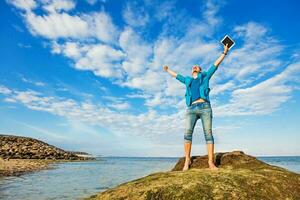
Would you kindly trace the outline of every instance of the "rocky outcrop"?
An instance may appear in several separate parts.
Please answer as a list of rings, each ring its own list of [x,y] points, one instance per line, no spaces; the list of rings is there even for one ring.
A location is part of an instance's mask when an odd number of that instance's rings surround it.
[[[61,160],[59,159],[68,160],[85,160],[96,159],[91,157],[82,157],[70,152],[64,150],[39,140],[28,137],[17,136],[9,135],[0,135],[0,157],[7,159],[44,159]]]
[[[207,167],[207,156],[195,156],[191,165],[191,169],[185,172],[181,171],[183,164],[184,158],[179,159],[172,171],[167,172],[155,173],[145,177],[123,184],[90,197],[87,199],[112,200],[123,200],[127,199],[134,200],[196,200],[203,199],[254,200],[262,200],[267,199],[271,200],[278,199],[300,199],[300,174],[294,173],[280,167],[270,165],[259,160],[252,156],[245,154],[241,151],[232,151],[234,152],[215,153],[216,164],[220,170],[209,170]]]
[[[222,153],[222,152],[214,154],[214,162],[217,167],[222,167],[220,168],[228,167],[232,169],[244,168],[251,169],[257,169],[255,168],[267,165],[265,166],[272,166],[268,164],[259,160],[252,156],[244,154],[244,152],[242,151],[234,151],[230,152]],[[194,168],[199,169],[204,169],[208,167],[208,156],[206,155],[204,156],[192,156],[191,158],[191,162],[190,169]],[[181,171],[184,165],[185,159],[186,158],[180,158],[179,160],[172,170],[173,171]]]

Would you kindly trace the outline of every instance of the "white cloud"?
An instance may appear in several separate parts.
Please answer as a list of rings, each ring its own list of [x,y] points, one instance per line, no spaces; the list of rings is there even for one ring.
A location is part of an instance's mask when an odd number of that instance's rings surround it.
[[[90,33],[88,29],[88,24],[85,20],[78,16],[72,16],[66,13],[51,13],[48,15],[39,16],[32,12],[26,13],[26,21],[29,28],[32,34],[36,35],[40,35],[47,38],[51,39],[64,38],[68,37],[73,38],[81,38],[88,37]]]
[[[124,103],[109,104],[108,107],[113,108],[117,110],[126,110],[130,108],[130,104],[127,102],[122,102]]]
[[[254,22],[248,22],[247,24],[238,26],[235,27],[234,30],[236,32],[237,36],[239,36],[243,38],[248,41],[250,40],[250,42],[255,42],[256,39],[259,39],[264,36],[267,32],[267,28],[264,26]]]
[[[121,104],[117,105],[118,103],[110,105],[115,107],[113,108],[118,110],[116,111],[111,110],[101,105],[88,102],[79,102],[72,99],[50,96],[46,96],[41,93],[32,90],[24,91],[12,90],[12,93],[6,94],[6,98],[10,98],[13,103],[20,103],[30,109],[47,112],[56,115],[60,116],[72,121],[77,121],[91,125],[103,126],[114,134],[121,135],[129,135],[142,136],[145,140],[149,139],[153,139],[171,132],[176,135],[182,136],[183,126],[178,129],[177,124],[182,123],[183,117],[182,111],[170,115],[168,114],[163,115],[153,110],[149,110],[149,112],[140,114],[132,114],[128,112],[119,112],[128,108],[128,104],[125,102],[121,102]],[[120,102],[121,98],[106,97],[110,101]]]
[[[103,3],[104,3],[108,0],[86,0],[86,1],[88,4],[93,5],[97,3],[99,1]]]
[[[21,48],[23,48],[28,49],[32,47],[32,46],[28,44],[18,43],[17,45]]]
[[[115,49],[109,45],[99,44],[95,44],[68,42],[61,44],[56,43],[58,42],[52,42],[52,52],[58,54],[62,54],[74,61],[74,68],[81,70],[88,70],[93,71],[95,75],[110,78],[119,78],[123,76],[123,70],[121,66],[121,61],[126,55],[120,50]]]
[[[215,27],[220,24],[222,20],[220,18],[216,17],[216,15],[219,9],[219,6],[217,6],[221,3],[217,3],[212,1],[206,1],[205,12],[204,10],[203,16],[205,20],[211,27]]]
[[[102,11],[103,12],[98,12],[91,14],[85,14],[84,17],[88,23],[89,25],[89,30],[88,30],[91,36],[96,38],[100,40],[101,41],[109,43],[116,43],[118,35],[119,35],[119,31],[115,25],[114,25],[112,20],[110,16],[106,13]]]
[[[169,96],[170,97],[182,97],[185,93],[185,85],[180,83],[172,77],[167,77],[166,82],[165,95]]]
[[[120,61],[124,56],[123,52],[119,50],[113,49],[112,47],[105,45],[97,44],[99,45],[87,45],[82,47],[81,52],[84,55],[76,61],[75,67],[78,69],[86,70],[90,70],[94,72],[97,76],[108,77],[108,78],[112,77],[116,77],[118,78],[122,77],[122,70]]]
[[[151,96],[151,95],[144,93],[140,93],[134,92],[136,93],[131,93],[126,95],[127,98],[150,98]]]
[[[172,38],[163,38],[159,40],[155,43],[154,51],[153,68],[161,70],[162,64],[168,64],[172,68],[182,73],[184,68],[189,74],[191,72],[191,68],[193,64],[205,65],[201,67],[204,69],[208,68],[211,64],[212,60],[216,58],[218,54],[216,50],[218,46],[216,44],[209,41],[205,42],[199,39],[191,38],[176,39]]]
[[[154,10],[154,14],[152,16],[154,15],[155,19],[156,18],[160,21],[167,19],[168,17],[172,17],[172,16],[176,11],[175,2],[173,1],[163,1],[165,2],[160,2],[159,4],[155,6]]]
[[[158,107],[166,109],[167,107],[165,106],[169,106],[174,108],[179,109],[180,105],[179,105],[180,103],[178,99],[178,98],[171,97],[173,98],[168,97],[163,93],[162,92],[158,92],[149,98],[145,99],[145,105],[149,106],[150,107]]]
[[[11,98],[5,98],[4,101],[7,102],[12,103],[17,102],[15,99]]]
[[[122,50],[126,53],[126,57],[124,61],[122,62],[122,66],[129,76],[133,76],[133,77],[139,74],[143,74],[145,71],[149,66],[148,61],[152,53],[152,49],[150,45],[145,43],[131,28],[126,28],[121,34],[119,39],[119,43]]]
[[[126,99],[121,97],[107,96],[102,96],[103,99],[105,99],[105,105],[106,103],[107,107],[112,108],[118,110],[129,110],[127,109],[131,108],[131,106],[128,102],[128,101],[124,100]]]
[[[77,14],[69,14],[68,11],[72,10],[75,6],[75,2],[70,0],[46,0],[39,3],[48,13],[43,14],[38,14],[31,9],[37,7],[37,4],[29,4],[29,0],[26,4],[21,1],[15,1],[9,2],[20,9],[26,9],[27,12],[23,15],[25,19],[26,24],[30,31],[34,35],[38,35],[52,40],[61,39],[84,39],[95,38],[103,42],[110,43],[116,43],[119,32],[117,28],[113,23],[111,18],[108,14],[103,11],[97,12]]]
[[[60,51],[57,51],[59,53],[61,51],[66,55],[64,56],[71,58],[76,59],[81,57],[82,55],[81,50],[80,52],[80,48],[78,44],[73,42],[66,42],[65,44],[61,46]],[[53,51],[56,52],[55,48],[56,49],[57,47],[57,43],[53,45]]]
[[[123,11],[123,17],[126,23],[131,26],[134,27],[144,26],[149,22],[150,18],[148,14],[142,6],[136,5],[135,6],[136,1],[135,3],[127,3],[127,5]]]
[[[47,85],[43,82],[39,81],[34,81],[27,79],[24,77],[22,77],[21,80],[26,83],[28,83],[38,86],[42,87],[40,86],[44,86]]]
[[[13,5],[19,9],[27,11],[29,11],[37,7],[37,5],[35,1],[33,0],[7,0],[7,2]]]
[[[68,11],[74,9],[76,5],[74,1],[72,0],[44,0],[44,3],[43,8],[49,12],[59,12],[65,10],[63,11]]]
[[[225,91],[232,90],[237,86],[235,85],[233,80],[231,80],[225,83],[221,84],[219,84],[214,86],[210,93],[212,95],[219,95],[224,93]]]
[[[298,62],[290,65],[286,67],[284,71],[272,77],[253,86],[246,88],[234,90],[232,94],[230,102],[227,104],[218,106],[215,108],[217,115],[222,116],[247,115],[264,115],[269,114],[279,109],[281,104],[285,102],[291,98],[291,94],[294,88],[289,84],[299,80],[300,74],[300,63]]]
[[[164,85],[164,80],[165,79],[161,78],[161,73],[152,71],[150,70],[148,70],[139,76],[133,77],[126,81],[127,82],[119,83],[120,85],[129,87],[133,88],[142,89],[142,90],[150,92],[153,91],[153,92],[160,91],[163,89]]]
[[[55,41],[53,41],[50,46],[51,46],[51,53],[55,54],[59,54],[62,53],[62,45],[59,44]],[[75,46],[74,44],[73,47]]]
[[[34,83],[36,86],[45,86],[46,84],[42,82],[39,81]]]
[[[6,87],[1,85],[0,86],[0,94],[10,94],[12,91]]]
[[[15,100],[25,104],[37,101],[43,99],[38,97],[38,96],[40,93],[33,91],[28,91],[26,92],[17,92],[15,96],[14,97]],[[43,98],[44,101],[42,102],[46,102],[50,99]]]
[[[240,48],[234,47],[225,59],[221,66],[219,71],[223,71],[218,75],[222,78],[219,80],[234,80],[235,85],[250,85],[254,82],[261,79],[272,72],[277,70],[280,66],[285,65],[279,57],[283,51],[285,47],[280,44],[277,40],[270,36],[267,30],[262,25],[252,22],[246,24],[237,26],[234,31],[239,33],[235,36],[241,39],[242,43],[240,44]],[[257,29],[257,32],[254,30]]]
[[[19,124],[25,127],[35,131],[43,135],[50,136],[48,137],[60,140],[66,140],[70,139],[68,138],[63,135],[58,133],[54,133],[53,131],[50,131],[46,129],[33,125],[32,125],[28,123],[20,122],[16,122]]]

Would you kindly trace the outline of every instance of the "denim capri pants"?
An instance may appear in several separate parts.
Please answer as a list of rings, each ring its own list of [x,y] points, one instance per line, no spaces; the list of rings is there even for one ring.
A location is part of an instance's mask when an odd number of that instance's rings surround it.
[[[184,141],[188,143],[192,143],[192,138],[194,130],[195,125],[198,119],[201,119],[204,135],[206,142],[206,144],[210,144],[208,143],[214,144],[214,138],[212,134],[212,117],[213,119],[212,112],[210,102],[201,102],[190,105],[186,108],[185,119],[185,126]]]

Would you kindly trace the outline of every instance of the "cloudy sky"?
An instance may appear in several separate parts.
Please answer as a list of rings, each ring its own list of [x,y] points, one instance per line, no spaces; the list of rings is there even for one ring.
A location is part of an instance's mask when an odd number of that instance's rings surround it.
[[[271,2],[230,0],[226,1],[202,1],[198,0],[166,1],[153,0],[135,1],[111,0],[9,0],[0,2],[1,37],[0,60],[0,133],[34,137],[65,149],[85,151],[98,155],[111,156],[183,156],[184,115],[186,106],[184,98],[185,86],[162,70],[162,65],[167,64],[175,71],[184,75],[190,75],[192,64],[199,64],[205,71],[216,60],[223,50],[220,41],[227,33],[237,42],[210,81],[211,92],[210,97],[213,110],[213,132],[215,139],[215,152],[240,150],[253,155],[300,155],[300,53],[300,26],[299,1],[282,1],[276,0]],[[206,147],[201,124],[199,120],[193,135],[193,154],[206,154]]]

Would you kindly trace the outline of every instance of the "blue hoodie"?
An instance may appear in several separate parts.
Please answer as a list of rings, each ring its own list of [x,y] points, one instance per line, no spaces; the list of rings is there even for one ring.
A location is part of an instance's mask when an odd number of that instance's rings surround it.
[[[199,86],[200,98],[201,98],[209,102],[210,102],[209,97],[210,88],[209,87],[209,81],[212,76],[217,69],[218,67],[213,64],[210,67],[207,72],[202,72],[198,73],[198,77],[200,80],[200,88]],[[179,74],[177,74],[176,79],[185,84],[186,88],[185,98],[186,100],[186,105],[189,106],[191,105],[191,84],[193,77],[188,76],[184,77],[183,75]]]

